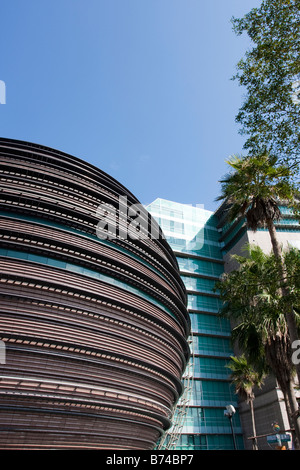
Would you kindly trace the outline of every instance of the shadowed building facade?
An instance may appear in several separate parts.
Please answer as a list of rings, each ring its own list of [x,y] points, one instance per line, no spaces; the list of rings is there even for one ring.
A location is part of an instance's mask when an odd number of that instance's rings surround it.
[[[0,236],[1,308],[0,328],[1,338],[6,347],[6,363],[0,365],[0,402],[1,416],[0,449],[153,449],[162,434],[170,425],[174,406],[182,392],[181,378],[190,354],[187,340],[190,330],[190,321],[186,306],[186,294],[175,256],[163,237],[144,236],[106,237],[97,232],[99,218],[98,207],[105,204],[107,221],[117,215],[118,226],[130,232],[132,219],[127,210],[119,212],[120,196],[128,207],[138,203],[137,199],[118,182],[97,168],[68,154],[39,145],[2,138],[0,142],[1,176]],[[141,216],[145,222],[143,226],[160,233],[156,223],[145,210]]]

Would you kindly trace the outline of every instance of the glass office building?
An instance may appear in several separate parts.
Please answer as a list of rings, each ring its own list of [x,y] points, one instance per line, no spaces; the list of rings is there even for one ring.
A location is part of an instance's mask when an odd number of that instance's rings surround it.
[[[192,328],[193,374],[191,394],[184,424],[180,437],[177,442],[177,449],[186,450],[212,450],[233,449],[235,439],[237,449],[243,449],[243,443],[242,432],[238,412],[233,417],[234,437],[231,429],[229,420],[224,414],[225,407],[230,404],[237,408],[237,396],[229,378],[230,372],[226,365],[233,354],[230,339],[230,324],[228,320],[219,316],[220,301],[218,293],[214,291],[215,283],[223,272],[224,268],[222,249],[222,245],[219,241],[220,234],[217,228],[219,220],[213,213],[202,208],[161,199],[157,199],[147,206],[147,210],[153,215],[161,227],[168,242],[175,253],[183,280],[187,291],[188,309],[190,315]]]

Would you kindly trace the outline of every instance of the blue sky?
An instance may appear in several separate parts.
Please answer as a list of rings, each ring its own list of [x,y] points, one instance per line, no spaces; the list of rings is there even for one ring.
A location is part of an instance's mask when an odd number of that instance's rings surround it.
[[[204,204],[205,209],[214,210],[220,187],[218,181],[227,170],[225,160],[232,153],[241,153],[244,140],[238,133],[235,117],[242,102],[244,90],[232,79],[237,63],[249,46],[247,37],[236,37],[229,19],[233,16],[240,17],[262,2],[257,0],[21,0],[2,0],[0,39],[1,56],[0,75],[6,86],[6,104],[0,106],[0,136],[29,141],[56,148],[81,158],[97,166],[120,181],[145,205],[159,197],[188,204]]]

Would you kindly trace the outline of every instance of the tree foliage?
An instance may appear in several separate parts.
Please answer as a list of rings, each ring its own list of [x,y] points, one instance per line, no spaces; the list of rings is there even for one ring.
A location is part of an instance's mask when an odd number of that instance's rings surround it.
[[[239,269],[223,275],[222,279],[215,286],[220,292],[220,296],[223,303],[222,314],[228,316],[234,321],[235,326],[232,333],[232,337],[247,354],[251,363],[264,369],[268,367],[274,367],[276,356],[278,361],[284,364],[283,372],[291,373],[293,366],[291,362],[291,350],[288,331],[284,313],[286,305],[293,305],[295,310],[299,312],[300,294],[300,250],[294,249],[284,252],[284,257],[287,268],[287,275],[290,288],[288,297],[281,294],[282,279],[278,272],[278,261],[274,253],[268,254],[264,253],[260,247],[247,245],[245,256],[233,255],[234,259],[239,263]],[[298,326],[300,324],[299,317],[297,313]]]
[[[231,380],[235,387],[236,392],[243,399],[248,403],[255,398],[254,392],[253,390],[255,386],[260,387],[262,386],[264,378],[262,374],[256,371],[253,367],[247,360],[246,356],[243,353],[240,357],[231,356],[231,360],[227,366],[231,371]]]
[[[253,402],[255,398],[254,387],[258,387],[260,388],[263,384],[264,376],[260,373],[255,370],[248,362],[246,357],[243,353],[240,357],[231,356],[231,361],[227,366],[231,371],[231,378],[232,382],[235,387],[236,393],[250,405],[253,436],[253,449],[258,450],[254,412]]]
[[[254,8],[242,18],[232,18],[233,29],[238,36],[245,32],[250,37],[253,47],[248,50],[237,65],[237,72],[233,78],[247,90],[244,102],[235,119],[241,126],[240,134],[248,136],[244,146],[252,154],[257,154],[265,150],[281,159],[291,162],[300,162],[300,101],[299,97],[300,89],[300,0],[263,0],[259,8]]]
[[[287,295],[283,296],[281,288],[283,280],[278,269],[278,259],[273,253],[265,254],[260,247],[247,245],[247,256],[233,256],[240,265],[239,269],[223,275],[223,277],[214,287],[220,291],[220,296],[224,303],[223,315],[228,315],[233,321],[235,326],[232,331],[232,339],[245,354],[250,365],[254,365],[255,369],[262,372],[271,370],[275,376],[284,394],[291,426],[295,427],[297,449],[300,442],[300,419],[298,415],[298,407],[293,386],[293,377],[295,369],[292,359],[292,343],[290,333],[284,312],[287,305],[299,312],[300,286],[300,251],[296,249],[291,249],[283,254],[287,273],[287,278],[290,288]],[[295,314],[296,324],[299,330],[300,322],[300,315]]]
[[[278,164],[277,158],[266,153],[263,153],[256,156],[244,156],[246,157],[233,156],[226,162],[230,166],[232,171],[226,175],[220,180],[221,186],[221,194],[216,200],[223,200],[227,202],[229,220],[233,220],[242,214],[246,217],[248,228],[255,230],[260,227],[266,225],[267,220],[277,221],[281,215],[278,205],[278,200],[284,200],[294,204],[294,188],[290,181],[291,171],[286,164]]]

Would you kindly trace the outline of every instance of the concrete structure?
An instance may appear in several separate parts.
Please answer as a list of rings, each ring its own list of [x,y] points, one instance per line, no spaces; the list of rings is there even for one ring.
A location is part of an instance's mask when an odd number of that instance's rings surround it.
[[[173,408],[182,392],[181,378],[190,354],[187,339],[190,332],[190,321],[186,307],[186,295],[174,254],[160,234],[158,225],[145,210],[142,214],[144,237],[138,235],[128,209],[139,203],[135,197],[117,181],[88,163],[62,152],[35,144],[0,138],[0,174],[1,178],[0,203],[0,289],[1,312],[0,323],[1,339],[6,347],[5,363],[0,364],[0,402],[1,416],[0,449],[153,449],[162,434],[170,427]],[[117,219],[119,232],[112,234],[109,230]],[[159,235],[154,238],[148,227]],[[102,216],[101,222],[107,222],[108,230],[99,220]],[[120,211],[120,201],[126,205]]]

